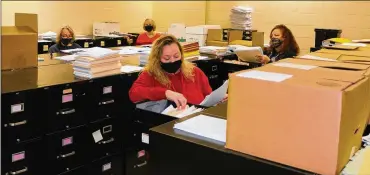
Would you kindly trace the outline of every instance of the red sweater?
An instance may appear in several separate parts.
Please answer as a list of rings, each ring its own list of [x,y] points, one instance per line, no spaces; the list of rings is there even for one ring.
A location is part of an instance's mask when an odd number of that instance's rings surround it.
[[[148,38],[150,37],[145,33],[141,33],[138,37],[136,41],[136,45],[143,45],[152,44],[155,40],[161,36],[159,33],[156,33],[152,38]]]
[[[172,82],[171,88],[167,88],[161,84],[152,76],[146,71],[142,72],[132,86],[129,92],[129,96],[132,102],[136,103],[142,101],[146,100],[155,101],[166,99],[165,92],[167,90],[171,90],[183,94],[189,104],[193,104],[198,105],[204,100],[204,98],[212,92],[212,89],[209,84],[208,79],[204,73],[198,67],[194,67],[194,82],[185,78],[181,72],[174,74],[168,75],[170,82]]]

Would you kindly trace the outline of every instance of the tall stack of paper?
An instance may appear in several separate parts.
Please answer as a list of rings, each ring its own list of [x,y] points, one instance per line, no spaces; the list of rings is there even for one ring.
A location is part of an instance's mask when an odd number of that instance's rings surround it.
[[[250,30],[252,29],[252,13],[253,9],[249,7],[236,6],[231,9],[231,13],[230,18],[231,26],[233,29]]]
[[[96,47],[90,48],[82,52],[77,53],[76,59],[73,63],[74,74],[76,77],[92,79],[91,78],[106,76],[120,73],[121,65],[120,60],[123,58],[119,55],[119,51],[114,51],[110,49]]]

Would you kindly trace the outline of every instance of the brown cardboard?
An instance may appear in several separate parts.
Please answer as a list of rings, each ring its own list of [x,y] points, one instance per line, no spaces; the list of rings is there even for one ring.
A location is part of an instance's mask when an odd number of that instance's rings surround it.
[[[206,44],[208,46],[217,46],[224,47],[228,46],[228,42],[226,41],[207,41]]]
[[[37,33],[38,33],[38,18],[37,14],[18,13],[15,13],[15,26],[27,26],[31,28],[31,29]]]
[[[207,43],[209,41],[223,41],[223,35],[222,37],[223,31],[222,29],[208,29],[207,40],[206,38]]]
[[[331,53],[344,55],[351,56],[369,57],[370,57],[370,50],[341,50],[325,49],[321,49],[315,52],[320,53]]]
[[[252,32],[252,46],[258,46],[262,48],[264,48],[264,32]]]
[[[359,148],[363,131],[366,123],[369,112],[370,101],[363,97],[369,95],[369,81],[367,77],[354,75],[343,81],[339,78],[325,79],[314,74],[308,75],[297,73],[290,78],[281,82],[274,82],[236,76],[243,72],[253,71],[249,70],[231,74],[230,79],[228,102],[227,136],[226,147],[230,149],[266,159],[317,173],[330,175],[339,173],[348,161],[351,155]],[[269,71],[266,66],[252,70],[260,70]]]
[[[228,37],[228,41],[229,43],[234,41],[237,40],[242,40],[243,36],[243,31],[241,30],[229,30]]]

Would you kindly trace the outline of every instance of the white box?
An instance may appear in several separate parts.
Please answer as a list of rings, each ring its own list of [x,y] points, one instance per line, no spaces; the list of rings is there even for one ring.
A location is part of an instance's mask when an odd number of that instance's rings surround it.
[[[109,36],[110,34],[111,33],[120,32],[120,23],[118,22],[95,22],[93,25],[93,35],[96,36]]]
[[[205,46],[206,42],[207,35],[205,34],[206,35],[196,34],[186,34],[186,42],[198,42],[200,47]]]
[[[195,34],[206,35],[208,33],[208,29],[221,29],[221,26],[219,25],[198,25],[200,26],[196,26],[186,27],[186,34]]]
[[[186,37],[186,31],[185,24],[179,23],[174,23],[170,25],[170,28],[168,28],[168,34],[171,34],[175,36],[176,38],[181,39],[185,39]]]

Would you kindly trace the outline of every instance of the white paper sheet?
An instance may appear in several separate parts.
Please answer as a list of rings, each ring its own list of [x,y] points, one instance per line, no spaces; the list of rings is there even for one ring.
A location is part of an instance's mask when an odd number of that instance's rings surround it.
[[[225,81],[223,85],[214,91],[210,94],[206,96],[204,100],[200,103],[201,106],[210,107],[215,105],[222,101],[226,95],[228,87],[228,81],[229,80]]]
[[[77,55],[66,55],[64,56],[56,57],[54,58],[60,60],[65,61],[74,61],[76,59]]]
[[[99,141],[103,140],[103,137],[101,133],[100,129],[92,133],[95,143],[99,142]]]
[[[298,57],[302,59],[318,60],[325,61],[329,61],[336,62],[337,60],[326,58],[316,56],[308,55],[305,55]]]
[[[341,45],[351,46],[362,47],[366,47],[367,45],[363,43],[344,43]]]
[[[262,80],[276,82],[281,82],[292,77],[294,75],[284,74],[280,73],[268,72],[253,70],[254,71],[250,71],[237,74],[237,76],[247,78],[257,79]]]
[[[143,70],[143,67],[135,66],[127,65],[125,65],[121,67],[121,72],[127,73],[139,71]]]
[[[317,68],[317,66],[307,65],[298,64],[292,63],[287,63],[280,62],[276,63],[272,64],[272,65],[280,67],[297,68],[295,69],[310,70],[316,68]]]
[[[226,143],[226,120],[208,116],[204,115],[199,115],[184,121],[180,123],[175,124],[174,127],[176,129],[191,133],[197,135],[215,140]]]

